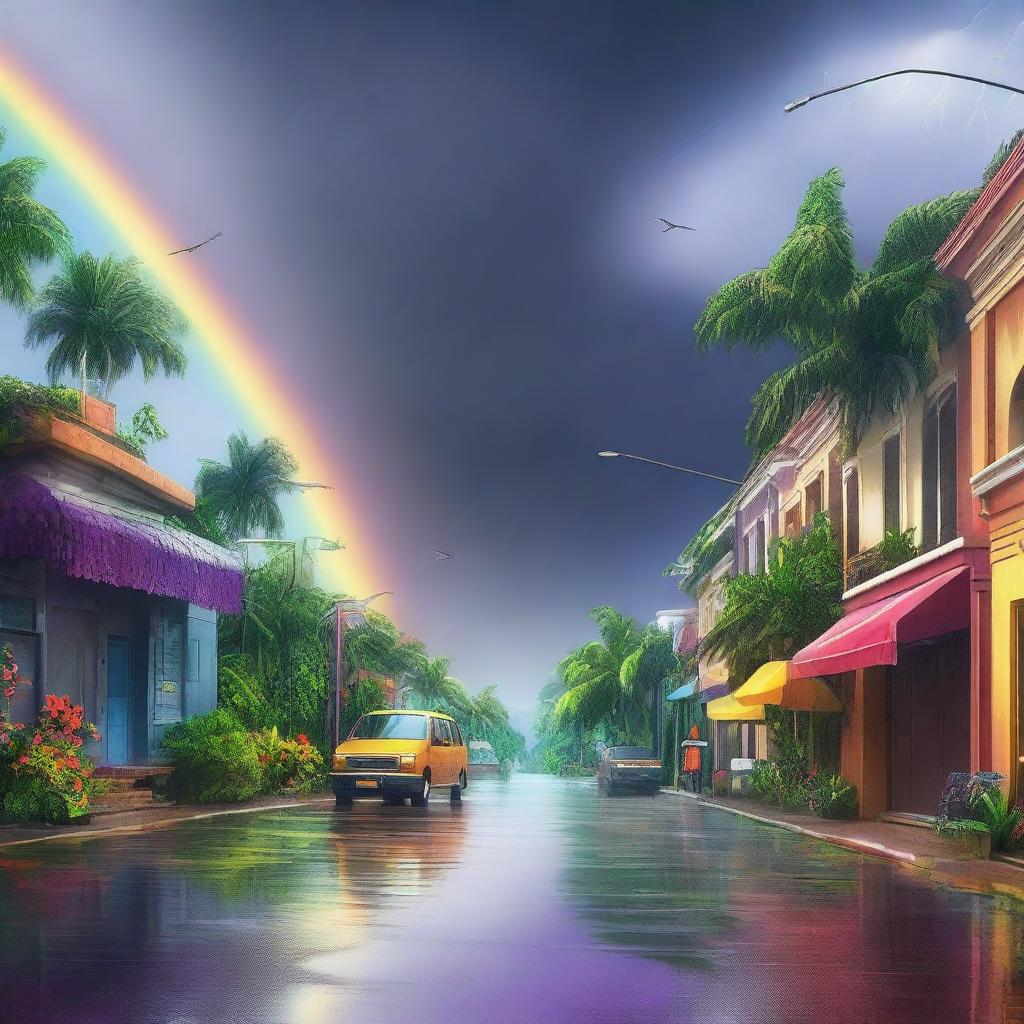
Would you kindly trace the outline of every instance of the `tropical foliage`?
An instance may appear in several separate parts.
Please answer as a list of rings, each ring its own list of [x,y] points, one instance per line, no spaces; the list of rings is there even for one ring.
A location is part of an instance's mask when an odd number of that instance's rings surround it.
[[[34,195],[37,183],[46,166],[44,161],[36,157],[19,156],[0,164],[0,299],[21,310],[30,306],[34,298],[33,269],[67,252],[70,247],[70,234],[60,217],[52,210],[38,202]],[[6,144],[7,132],[0,127],[0,150]]]
[[[771,375],[754,396],[746,437],[756,461],[773,448],[819,394],[829,394],[839,402],[844,445],[852,452],[875,414],[894,414],[936,374],[940,348],[955,328],[959,304],[954,284],[937,273],[932,255],[976,199],[980,189],[958,191],[906,209],[890,223],[871,267],[860,269],[855,256],[852,231],[842,202],[843,176],[837,167],[812,180],[797,214],[795,227],[768,263],[725,284],[711,296],[695,328],[700,349],[743,346],[762,351],[781,338],[794,349],[795,362]]]
[[[640,627],[635,620],[606,605],[592,609],[591,616],[597,627],[599,639],[589,642],[570,652],[558,666],[558,675],[565,688],[553,705],[552,713],[555,726],[571,724],[583,731],[602,728],[609,742],[650,743],[651,702],[663,693],[665,680],[679,673],[679,661],[673,651],[671,634],[652,625]]]
[[[736,528],[729,522],[732,510],[728,504],[701,527],[683,550],[677,560],[664,570],[663,575],[675,577],[680,590],[694,597],[700,583],[721,559],[733,549]]]
[[[140,458],[146,459],[148,446],[152,443],[166,440],[170,435],[160,422],[156,409],[151,403],[144,403],[133,415],[128,425],[119,425],[117,432],[118,437],[136,452]]]
[[[66,373],[80,374],[82,390],[87,391],[90,374],[102,380],[104,396],[139,364],[147,381],[159,371],[168,376],[183,376],[188,362],[178,339],[185,326],[176,308],[146,279],[137,260],[109,255],[101,259],[88,252],[67,256],[63,269],[44,286],[28,320],[25,343],[30,348],[51,347],[45,368],[54,382]]]
[[[38,417],[49,418],[55,415],[76,416],[80,409],[80,393],[73,389],[58,386],[46,387],[27,382],[12,376],[0,376],[0,443],[18,440]]]
[[[271,538],[280,537],[284,530],[284,519],[278,503],[281,496],[294,490],[296,485],[292,478],[297,469],[297,462],[281,441],[275,438],[265,438],[253,444],[242,430],[228,438],[228,461],[224,463],[203,459],[196,480],[197,495],[215,514],[221,530],[231,541],[256,534]]]
[[[424,658],[417,664],[411,668],[405,680],[405,698],[408,706],[431,710],[443,710],[450,713],[451,709],[457,707],[464,711],[466,700],[466,692],[460,681],[449,674],[452,659],[445,657]]]
[[[787,659],[796,651],[816,639],[842,616],[843,564],[840,548],[825,513],[818,513],[809,529],[801,535],[776,541],[769,552],[767,571],[755,574],[743,573],[724,581],[725,606],[703,641],[702,650],[707,656],[727,659],[734,678],[745,679],[766,661]]]
[[[328,741],[326,710],[329,687],[328,667],[331,655],[330,616],[336,597],[315,586],[293,586],[291,552],[279,552],[263,564],[246,568],[242,615],[222,617],[219,630],[221,703],[232,711],[246,727],[252,730],[276,726],[289,735],[299,731],[311,736],[322,748]]]

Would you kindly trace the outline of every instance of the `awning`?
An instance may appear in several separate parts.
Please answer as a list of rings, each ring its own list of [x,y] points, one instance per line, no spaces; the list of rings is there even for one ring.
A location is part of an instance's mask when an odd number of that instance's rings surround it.
[[[764,721],[764,706],[746,706],[739,703],[732,694],[713,700],[707,704],[707,715],[709,719],[717,721]]]
[[[698,681],[696,677],[685,683],[678,688],[667,695],[666,700],[671,701],[676,701],[689,699],[694,697],[697,692],[697,685]]]
[[[790,673],[793,678],[835,674],[872,666],[897,664],[897,644],[915,642],[969,627],[969,579],[967,566],[958,566],[905,591],[877,601],[848,614],[819,638],[793,656]]]
[[[134,518],[112,507],[105,512],[83,499],[56,491],[29,477],[13,474],[0,478],[0,559],[42,559],[48,566],[68,576],[183,600],[207,609],[236,614],[242,611],[243,576],[240,557],[216,544],[174,527]]]
[[[772,661],[763,665],[755,671],[745,683],[734,692],[733,696],[738,703],[745,706],[753,706],[769,704],[792,710],[837,712],[842,710],[842,704],[825,682],[818,677],[794,678],[790,674],[791,663],[787,661]]]

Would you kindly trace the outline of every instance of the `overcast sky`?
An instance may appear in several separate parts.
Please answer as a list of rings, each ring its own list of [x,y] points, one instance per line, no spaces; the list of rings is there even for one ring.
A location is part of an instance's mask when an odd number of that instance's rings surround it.
[[[996,144],[1024,122],[1020,98],[938,79],[895,80],[783,114],[784,102],[814,89],[901,66],[934,66],[1024,83],[1024,3],[641,3],[341,3],[59,2],[0,3],[4,41],[61,100],[188,243],[220,229],[224,236],[193,257],[254,326],[274,365],[308,395],[308,415],[350,468],[337,487],[359,507],[399,623],[455,659],[454,671],[473,689],[494,682],[522,724],[559,656],[589,636],[588,608],[610,602],[643,620],[684,601],[660,572],[729,493],[725,486],[595,454],[611,447],[738,477],[747,466],[741,435],[751,392],[787,353],[696,356],[691,329],[708,293],[724,280],[765,261],[789,228],[807,179],[835,164],[843,168],[859,252],[868,261],[887,222],[907,204],[975,183]],[[124,382],[112,396],[128,414],[144,400],[154,401],[173,438],[151,452],[156,467],[190,483],[199,456],[220,457],[229,431],[252,424],[194,348],[193,368],[186,382]],[[42,196],[59,207],[84,246],[108,248],[115,238],[54,168]],[[42,357],[22,351],[20,319],[0,310],[0,369],[41,379]],[[697,228],[662,234],[659,215]],[[14,128],[8,154],[30,145]],[[437,563],[434,547],[457,553],[458,560]]]

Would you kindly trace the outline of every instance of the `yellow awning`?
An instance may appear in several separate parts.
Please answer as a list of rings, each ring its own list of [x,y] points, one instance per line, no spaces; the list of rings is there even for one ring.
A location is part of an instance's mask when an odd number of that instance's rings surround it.
[[[717,721],[764,721],[764,707],[744,705],[735,700],[735,696],[731,694],[709,702],[706,707],[706,712],[709,719]]]
[[[838,698],[823,680],[817,677],[802,679],[789,679],[790,661],[773,661],[765,664],[755,671],[747,681],[731,695],[740,705],[756,707],[771,704],[790,710],[837,712],[842,710],[842,705]]]

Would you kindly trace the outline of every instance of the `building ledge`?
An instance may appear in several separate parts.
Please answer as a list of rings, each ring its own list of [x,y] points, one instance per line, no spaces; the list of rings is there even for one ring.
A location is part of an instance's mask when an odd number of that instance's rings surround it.
[[[195,496],[190,490],[152,468],[147,463],[116,445],[84,424],[54,416],[37,424],[23,442],[8,447],[10,451],[42,447],[52,447],[68,453],[75,457],[113,472],[145,490],[177,511],[191,512],[195,507]]]
[[[965,546],[965,539],[961,536],[945,544],[924,553],[892,569],[882,573],[848,590],[841,596],[844,603],[851,599],[902,576],[912,573],[917,569],[931,562],[936,561]]]
[[[972,492],[975,497],[984,497],[1000,485],[1016,478],[1024,475],[1024,444],[1012,450],[987,466],[970,478]]]

